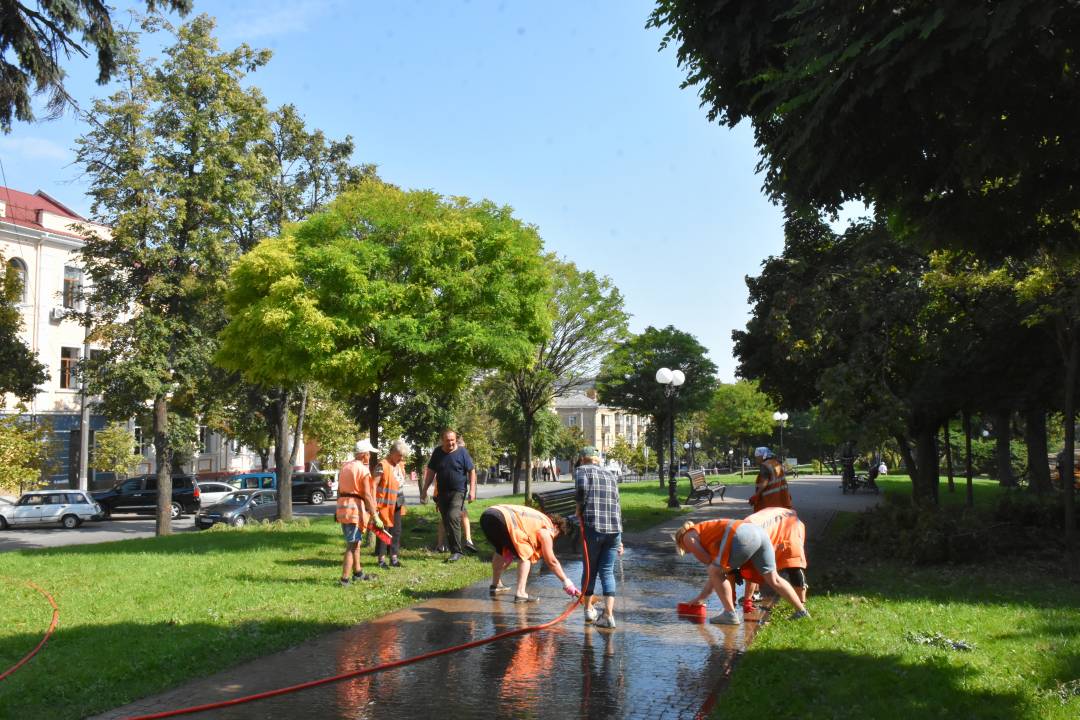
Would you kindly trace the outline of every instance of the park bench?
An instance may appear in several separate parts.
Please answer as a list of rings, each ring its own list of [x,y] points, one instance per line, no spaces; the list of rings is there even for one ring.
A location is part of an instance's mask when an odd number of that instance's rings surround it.
[[[703,468],[698,469],[689,471],[686,475],[690,479],[691,487],[685,503],[691,503],[697,506],[703,505],[707,501],[711,506],[714,495],[718,492],[722,502],[726,491],[726,485],[717,480],[708,482]]]
[[[573,517],[576,511],[575,487],[569,487],[532,494],[537,509],[548,515],[560,515]]]

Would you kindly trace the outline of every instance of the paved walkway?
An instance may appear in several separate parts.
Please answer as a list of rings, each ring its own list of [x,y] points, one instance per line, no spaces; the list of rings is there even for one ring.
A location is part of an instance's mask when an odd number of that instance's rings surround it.
[[[203,714],[217,718],[367,718],[386,720],[423,717],[648,718],[693,718],[712,695],[759,627],[755,621],[734,628],[691,622],[675,615],[674,605],[695,595],[704,582],[705,571],[693,557],[677,557],[669,536],[686,518],[741,517],[748,513],[749,486],[733,486],[725,501],[624,538],[626,550],[619,568],[618,629],[612,632],[585,625],[579,610],[557,627],[374,675]],[[489,600],[485,582],[258,660],[99,716],[117,718],[233,698],[408,657],[552,619],[567,606],[557,579],[545,572],[530,582],[530,589],[543,597],[540,603],[524,607],[502,598]],[[843,496],[836,478],[798,478],[791,483],[794,499],[811,537],[821,531],[836,510],[860,510],[876,500],[872,495]],[[565,562],[571,577],[580,575],[580,560]],[[709,612],[718,613],[720,603],[713,597]]]

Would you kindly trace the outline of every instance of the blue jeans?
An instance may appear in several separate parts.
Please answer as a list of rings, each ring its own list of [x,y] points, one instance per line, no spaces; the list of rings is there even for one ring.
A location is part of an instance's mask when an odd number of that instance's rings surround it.
[[[616,585],[614,570],[617,554],[617,549],[621,543],[621,533],[600,533],[587,526],[584,531],[587,545],[588,555],[589,577],[585,578],[585,570],[583,566],[582,585],[583,593],[587,596],[594,595],[595,585],[598,577],[603,589],[603,596],[616,596]]]

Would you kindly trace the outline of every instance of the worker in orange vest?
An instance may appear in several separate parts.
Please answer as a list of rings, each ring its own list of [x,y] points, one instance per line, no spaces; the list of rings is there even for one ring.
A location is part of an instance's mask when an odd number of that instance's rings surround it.
[[[675,534],[676,549],[680,555],[689,552],[708,568],[708,578],[702,591],[688,604],[703,605],[711,593],[716,592],[725,610],[711,621],[717,624],[739,625],[743,621],[735,609],[732,587],[728,575],[748,564],[756,569],[763,581],[796,608],[793,620],[810,616],[791,585],[777,573],[774,550],[767,534],[761,526],[740,520],[719,519],[699,523],[687,522]]]
[[[783,465],[772,453],[767,447],[757,447],[755,451],[755,457],[760,463],[759,474],[755,483],[755,493],[749,500],[755,512],[759,511],[767,507],[777,507],[792,508],[792,503]]]
[[[805,605],[807,588],[805,571],[807,564],[804,547],[805,543],[805,526],[793,509],[771,507],[747,516],[746,521],[762,527],[768,535],[775,554],[777,569],[780,575],[792,585],[801,602]],[[752,597],[758,585],[764,583],[761,576],[752,566],[744,566],[738,571],[741,578],[747,581],[743,602],[743,613],[753,612]]]
[[[488,507],[481,516],[481,529],[495,550],[492,557],[492,580],[488,591],[492,597],[510,589],[501,583],[501,577],[505,569],[517,558],[519,562],[515,602],[530,602],[538,599],[526,593],[527,581],[532,564],[542,557],[548,567],[563,583],[565,592],[575,598],[581,592],[567,576],[553,551],[553,541],[558,535],[569,533],[569,523],[566,518],[559,516],[550,517],[535,509],[518,505],[501,504]]]
[[[405,459],[409,454],[409,446],[402,438],[393,442],[387,456],[380,461],[375,486],[375,500],[379,516],[388,529],[392,540],[389,545],[380,538],[376,540],[375,551],[379,568],[401,567],[399,556],[402,521],[402,517],[405,513],[405,490],[406,484]],[[389,553],[389,565],[385,557]]]
[[[371,524],[381,530],[385,525],[377,513],[372,478],[369,467],[370,453],[377,451],[366,437],[355,445],[354,459],[343,464],[338,475],[339,486],[335,518],[341,525],[346,545],[340,582],[341,586],[346,588],[353,580],[366,581],[375,577],[363,571],[360,555],[360,542],[364,531]]]

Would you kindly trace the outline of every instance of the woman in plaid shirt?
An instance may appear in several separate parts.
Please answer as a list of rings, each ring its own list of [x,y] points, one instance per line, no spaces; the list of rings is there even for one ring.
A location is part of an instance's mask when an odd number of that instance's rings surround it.
[[[585,447],[580,454],[581,463],[574,473],[578,514],[587,544],[589,576],[585,577],[583,568],[582,588],[585,598],[584,605],[585,621],[601,628],[616,628],[613,614],[616,591],[614,568],[617,555],[621,555],[623,551],[621,539],[621,511],[616,476],[611,472],[599,466],[599,452],[593,447]],[[604,615],[600,616],[594,605],[596,598],[594,591],[598,576],[603,587],[604,603]]]

